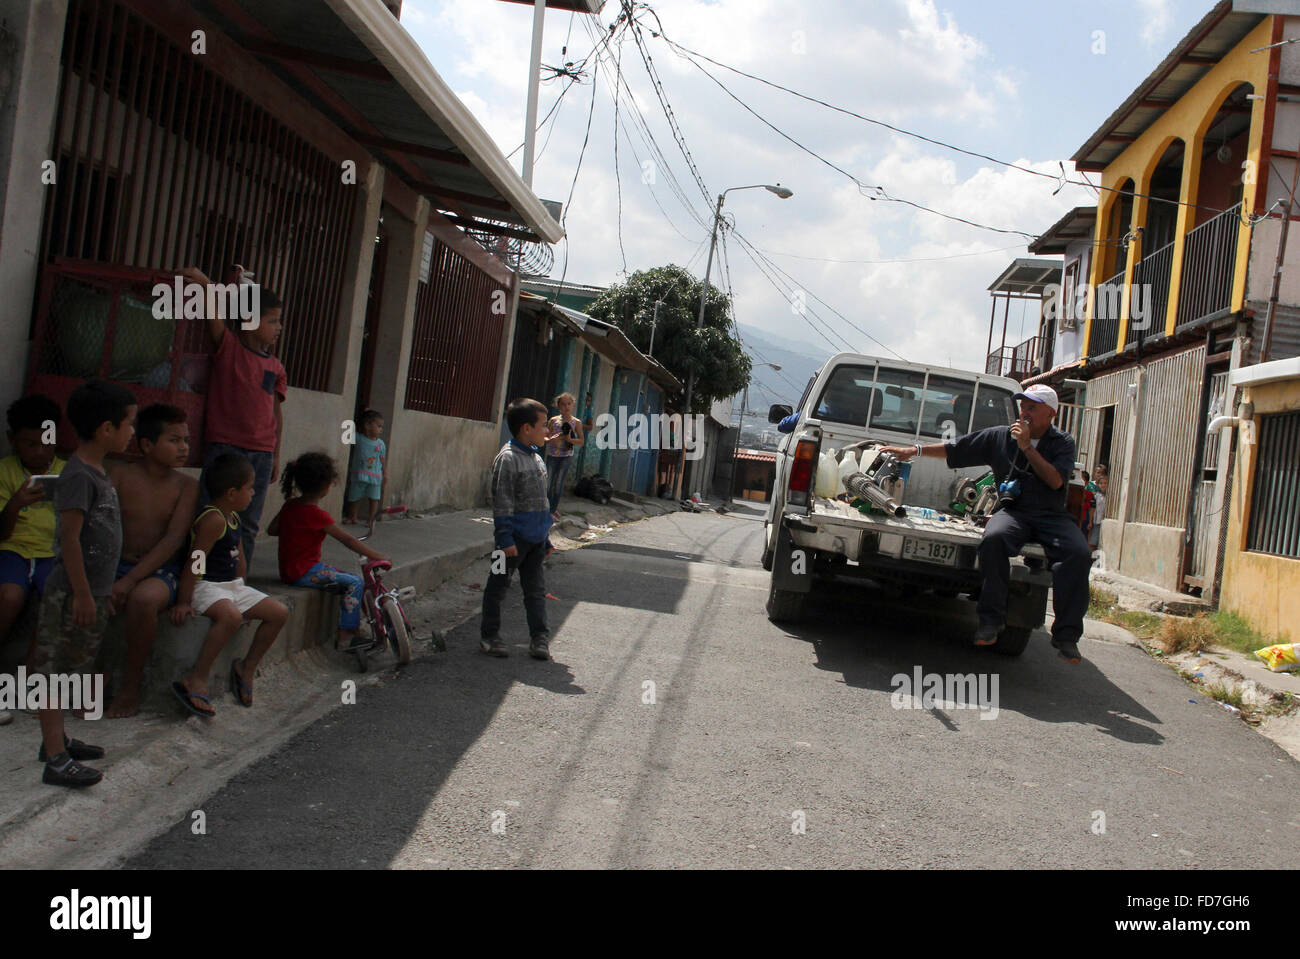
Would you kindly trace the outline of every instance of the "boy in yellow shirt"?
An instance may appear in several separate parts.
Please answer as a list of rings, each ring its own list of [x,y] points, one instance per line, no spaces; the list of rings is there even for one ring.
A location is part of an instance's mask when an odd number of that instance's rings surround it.
[[[60,474],[66,462],[55,455],[55,430],[62,414],[57,403],[44,395],[29,395],[14,402],[7,411],[8,438],[13,454],[0,460],[0,648],[4,645],[32,590],[41,596],[45,581],[53,565],[56,518],[51,498],[45,495],[42,488],[29,485],[32,475]],[[0,710],[0,726],[13,720],[12,712]]]

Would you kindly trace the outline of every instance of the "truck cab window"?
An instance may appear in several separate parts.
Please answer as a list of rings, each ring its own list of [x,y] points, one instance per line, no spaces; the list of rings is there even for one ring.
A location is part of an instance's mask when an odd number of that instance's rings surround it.
[[[873,367],[853,366],[842,366],[835,370],[822,393],[814,414],[821,420],[862,426],[866,423],[875,372]]]
[[[973,432],[996,426],[1007,426],[1016,420],[1016,405],[1009,391],[982,382],[976,395],[974,415],[970,429]]]

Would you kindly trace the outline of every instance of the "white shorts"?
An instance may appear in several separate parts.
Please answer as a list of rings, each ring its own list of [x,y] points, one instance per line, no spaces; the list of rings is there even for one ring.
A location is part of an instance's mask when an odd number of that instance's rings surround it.
[[[213,604],[223,600],[228,600],[234,603],[242,615],[269,596],[243,583],[243,578],[225,582],[212,582],[200,579],[195,585],[191,605],[196,615],[203,615]]]

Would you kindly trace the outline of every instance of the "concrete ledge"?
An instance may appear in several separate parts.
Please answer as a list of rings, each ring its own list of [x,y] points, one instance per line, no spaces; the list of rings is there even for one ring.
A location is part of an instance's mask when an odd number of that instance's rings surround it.
[[[481,508],[381,523],[368,543],[391,557],[394,565],[384,580],[391,585],[412,586],[421,593],[437,587],[492,551],[493,545],[491,514]],[[261,665],[260,677],[289,662],[294,655],[332,645],[337,627],[339,597],[316,590],[287,586],[278,580],[277,540],[265,537],[259,539],[248,583],[289,607],[290,617]],[[170,690],[171,682],[192,668],[210,624],[205,617],[195,617],[178,629],[164,615],[143,677],[141,703],[142,711],[179,714],[180,710]],[[105,634],[98,661],[112,689],[126,660],[125,617],[114,617]],[[218,658],[208,682],[214,692],[225,689],[231,661],[243,656],[251,643],[256,625],[245,625]],[[19,628],[15,628],[0,668],[11,669],[21,661],[34,621],[33,606],[30,602]],[[357,571],[361,558],[333,540],[326,541],[322,560],[345,571]],[[365,534],[362,527],[351,527],[355,534]]]

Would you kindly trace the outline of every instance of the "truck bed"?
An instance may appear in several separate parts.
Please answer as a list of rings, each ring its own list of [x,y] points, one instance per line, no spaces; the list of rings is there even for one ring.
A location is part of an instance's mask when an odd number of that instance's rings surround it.
[[[856,536],[868,531],[875,534],[948,542],[964,547],[977,548],[983,537],[983,529],[967,518],[951,514],[942,514],[947,518],[939,519],[938,514],[928,519],[909,516],[901,518],[875,513],[868,515],[841,501],[814,497],[813,509],[808,521],[820,528],[819,536]],[[1021,556],[1045,560],[1045,552],[1040,544],[1032,541],[1023,548]]]

